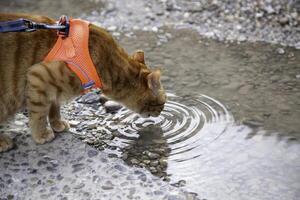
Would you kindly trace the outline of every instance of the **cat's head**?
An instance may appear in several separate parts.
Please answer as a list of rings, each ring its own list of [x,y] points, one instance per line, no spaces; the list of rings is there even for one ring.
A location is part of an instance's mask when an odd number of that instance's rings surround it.
[[[160,80],[161,72],[159,69],[152,70],[146,66],[144,58],[144,52],[140,50],[137,51],[129,58],[130,68],[128,71],[128,75],[129,79],[127,79],[128,83],[126,87],[125,87],[120,91],[122,98],[116,99],[118,101],[128,108],[144,117],[155,116],[159,115],[163,109],[166,101],[166,95]]]

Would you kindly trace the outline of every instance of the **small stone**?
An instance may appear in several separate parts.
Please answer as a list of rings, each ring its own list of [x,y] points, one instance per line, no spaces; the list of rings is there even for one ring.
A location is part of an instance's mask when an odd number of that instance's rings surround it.
[[[156,27],[152,27],[152,31],[154,32],[158,32],[158,28]]]
[[[130,160],[131,164],[136,165],[140,164],[139,163],[139,161],[137,159],[133,158]]]
[[[282,78],[278,75],[274,75],[270,77],[271,82],[276,82],[280,80]]]
[[[169,195],[167,200],[184,200],[184,198],[180,196],[174,195]]]
[[[296,77],[298,79],[300,79],[300,74],[297,74]]]
[[[90,157],[90,158],[95,156],[98,155],[98,151],[94,150],[89,150],[88,153],[88,157]]]
[[[127,153],[123,153],[122,155],[122,159],[125,160],[128,158],[128,154]]]
[[[281,25],[285,25],[288,24],[289,20],[288,17],[284,16],[285,17],[280,17],[278,21]]]
[[[113,113],[117,111],[121,108],[123,107],[119,104],[113,101],[108,101],[104,103],[104,106],[106,110],[106,112],[111,113]]]
[[[79,125],[81,122],[76,120],[70,120],[69,123],[71,127],[75,127]]]
[[[118,164],[113,167],[119,171],[124,172],[128,170],[123,166]]]
[[[84,169],[85,167],[85,165],[81,163],[76,164],[72,165],[73,170],[72,173],[75,173]]]
[[[98,103],[100,99],[100,98],[99,94],[98,94],[91,92],[89,93],[88,93],[82,96],[78,101],[79,103],[88,104]]]
[[[80,189],[84,187],[86,185],[83,183],[81,183],[73,187],[75,189]]]
[[[63,187],[63,191],[66,193],[69,193],[71,189],[68,185],[66,185]]]
[[[163,166],[164,168],[167,167],[168,164],[166,160],[162,158],[162,159],[159,160],[159,162],[162,168]]]
[[[156,153],[154,153],[147,151],[146,154],[150,159],[156,159],[160,157],[160,155]]]
[[[157,171],[155,167],[149,167],[150,172],[152,173],[156,173]]]
[[[288,58],[293,58],[294,57],[294,53],[292,52],[291,51],[288,55]]]
[[[96,121],[91,121],[87,123],[87,128],[89,129],[93,129],[97,128],[98,122]]]
[[[151,161],[149,160],[143,160],[143,164],[144,163],[147,165],[149,165]]]
[[[156,161],[152,161],[149,163],[151,164],[149,165],[154,167],[158,165],[159,163],[159,161],[155,160]]]
[[[276,12],[275,11],[274,8],[270,5],[267,6],[263,8],[268,14],[272,14]]]
[[[259,121],[251,119],[247,119],[243,121],[243,124],[251,127],[259,127],[263,125],[263,122],[261,121]]]
[[[115,26],[109,26],[107,29],[108,31],[113,32],[117,30],[117,27]]]
[[[14,122],[16,126],[24,126],[26,124],[22,121],[16,121]]]
[[[113,153],[109,153],[108,156],[110,158],[117,158],[119,156]]]
[[[109,100],[105,95],[101,94],[100,97],[99,101],[100,101],[101,104],[103,104]]]
[[[102,189],[106,190],[110,190],[114,188],[114,186],[111,181],[106,181],[105,185],[102,186]]]
[[[113,32],[113,34],[112,35],[116,37],[120,36],[122,34],[118,32]]]
[[[185,186],[186,185],[186,181],[185,180],[181,180],[178,182],[178,186],[181,187]]]
[[[283,48],[277,48],[277,50],[276,50],[278,54],[282,55],[283,53],[284,55],[285,51]]]

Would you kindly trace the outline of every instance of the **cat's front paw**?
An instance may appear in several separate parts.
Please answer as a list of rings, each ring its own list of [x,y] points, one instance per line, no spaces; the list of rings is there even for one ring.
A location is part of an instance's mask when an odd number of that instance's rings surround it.
[[[0,134],[0,152],[4,152],[7,151],[13,147],[13,143],[12,139],[8,136],[4,134]]]
[[[54,132],[50,129],[46,129],[45,131],[40,133],[34,134],[32,134],[32,136],[34,140],[37,144],[44,144],[44,143],[52,141],[55,137],[55,136]]]
[[[57,120],[55,121],[54,121],[50,123],[51,127],[53,130],[53,131],[58,133],[69,130],[70,126],[68,122],[65,120]]]

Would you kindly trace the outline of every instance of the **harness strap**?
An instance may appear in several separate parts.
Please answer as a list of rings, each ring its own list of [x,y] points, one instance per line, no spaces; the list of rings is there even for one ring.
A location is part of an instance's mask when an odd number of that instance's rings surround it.
[[[89,51],[89,47],[88,43],[89,37],[89,22],[83,20],[77,19],[70,19],[70,27],[69,36],[65,38],[63,36],[59,36],[54,46],[50,51],[44,60],[48,62],[51,61],[62,61],[66,62],[68,67],[76,74],[81,81],[83,89],[87,91],[92,88],[102,88],[101,80],[98,74],[95,66],[91,58]]]

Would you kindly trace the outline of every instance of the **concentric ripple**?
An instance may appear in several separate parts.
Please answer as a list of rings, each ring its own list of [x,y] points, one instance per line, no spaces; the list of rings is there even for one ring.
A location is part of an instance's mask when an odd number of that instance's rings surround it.
[[[168,155],[168,160],[180,162],[193,159],[201,155],[201,149],[208,145],[222,135],[228,126],[233,123],[233,117],[221,103],[214,99],[205,95],[201,95],[196,97],[179,97],[172,94],[168,94],[168,101],[166,104],[164,109],[159,117],[142,118],[138,115],[124,108],[105,122],[114,122],[107,124],[111,129],[115,129],[118,134],[111,145],[119,147],[123,147],[132,145],[139,139],[141,135],[148,135],[141,141],[148,145],[154,145],[159,144],[167,146],[170,151]]]

